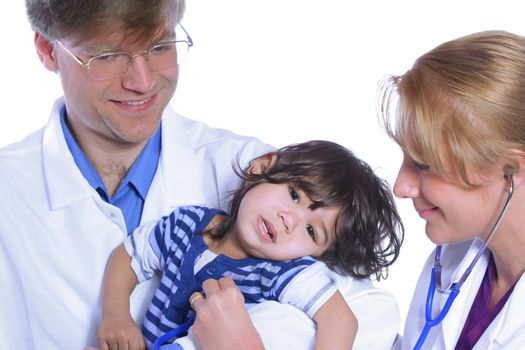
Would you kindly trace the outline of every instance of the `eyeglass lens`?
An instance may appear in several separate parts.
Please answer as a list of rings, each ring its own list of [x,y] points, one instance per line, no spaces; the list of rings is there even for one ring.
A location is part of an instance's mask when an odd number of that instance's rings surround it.
[[[89,63],[89,69],[93,78],[101,80],[115,78],[125,74],[131,65],[134,58],[141,55],[145,56],[149,66],[152,71],[156,71],[172,67],[183,62],[187,54],[189,47],[188,41],[179,41],[178,42],[161,44],[155,46],[146,52],[141,54],[132,55],[128,53],[115,53],[94,57]]]

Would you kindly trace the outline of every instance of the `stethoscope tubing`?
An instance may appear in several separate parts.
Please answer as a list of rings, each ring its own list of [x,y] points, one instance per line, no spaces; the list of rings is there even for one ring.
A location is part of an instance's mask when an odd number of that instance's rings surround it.
[[[153,346],[153,350],[159,350],[161,345],[165,344],[166,342],[179,336],[183,333],[187,331],[195,321],[195,315],[194,313],[191,317],[182,324],[174,329],[168,332],[161,336],[154,342]]]
[[[437,325],[442,322],[445,317],[448,313],[454,301],[459,293],[459,289],[456,288],[457,285],[455,283],[449,288],[450,293],[442,309],[435,319],[432,319],[432,308],[434,295],[436,290],[435,277],[435,269],[433,266],[430,283],[427,294],[425,309],[425,324],[423,329],[413,350],[421,349],[421,348],[429,333],[431,328]]]

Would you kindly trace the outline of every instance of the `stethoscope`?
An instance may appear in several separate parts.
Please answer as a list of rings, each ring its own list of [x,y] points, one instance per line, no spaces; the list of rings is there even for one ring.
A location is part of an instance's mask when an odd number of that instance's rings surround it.
[[[182,324],[174,329],[168,332],[161,336],[154,342],[153,346],[153,350],[159,350],[162,345],[175,338],[176,338],[181,335],[189,329],[194,322],[195,320],[195,315],[194,313],[191,317]]]
[[[432,310],[433,300],[436,289],[440,292],[447,291],[442,287],[441,280],[441,274],[442,266],[440,260],[442,246],[438,245],[435,250],[434,265],[432,269],[430,281],[426,299],[425,312],[425,325],[413,349],[417,350],[421,349],[431,328],[441,323],[448,313],[453,303],[460,291],[461,287],[470,274],[477,262],[484,252],[499,226],[501,221],[507,210],[513,194],[514,184],[512,173],[514,173],[510,167],[504,167],[505,179],[509,180],[509,188],[506,200],[492,229],[487,239],[482,244],[473,260],[457,282],[452,283],[448,290],[450,293],[442,309],[439,313],[436,318],[432,318]]]

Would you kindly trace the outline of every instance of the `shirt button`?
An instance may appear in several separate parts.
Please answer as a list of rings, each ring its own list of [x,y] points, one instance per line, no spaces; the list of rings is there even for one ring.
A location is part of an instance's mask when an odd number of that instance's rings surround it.
[[[206,273],[209,275],[213,275],[215,274],[217,270],[216,267],[212,266],[211,266],[206,269]]]
[[[185,294],[188,293],[189,290],[188,285],[184,284],[185,285],[181,285],[180,288],[181,293]]]

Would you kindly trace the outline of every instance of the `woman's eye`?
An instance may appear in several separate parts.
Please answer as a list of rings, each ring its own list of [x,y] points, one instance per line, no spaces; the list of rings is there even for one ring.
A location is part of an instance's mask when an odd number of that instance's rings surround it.
[[[299,201],[299,195],[297,191],[292,187],[289,187],[289,193],[292,200],[296,203],[300,202]]]
[[[430,166],[427,164],[417,162],[414,160],[413,159],[413,163],[416,168],[420,170],[426,170],[430,169]]]
[[[315,231],[313,227],[311,226],[313,225],[307,224],[306,227],[307,232],[310,237],[311,237],[314,242],[316,241],[315,235]]]

